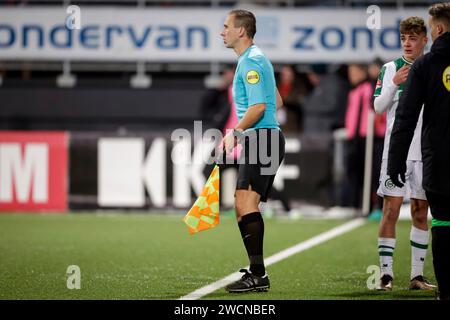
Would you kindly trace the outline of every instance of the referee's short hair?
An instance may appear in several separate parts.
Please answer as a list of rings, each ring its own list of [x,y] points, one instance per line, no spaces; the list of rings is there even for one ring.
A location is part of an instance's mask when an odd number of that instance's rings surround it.
[[[248,37],[248,38],[253,39],[255,34],[256,34],[256,19],[253,13],[247,10],[237,9],[230,11],[229,15],[234,15],[235,19],[234,23],[236,28],[237,27],[243,27],[245,30]]]
[[[433,19],[438,21],[444,24],[448,32],[449,30],[450,32],[450,2],[445,2],[447,3],[439,3],[432,5],[429,9],[429,14]]]

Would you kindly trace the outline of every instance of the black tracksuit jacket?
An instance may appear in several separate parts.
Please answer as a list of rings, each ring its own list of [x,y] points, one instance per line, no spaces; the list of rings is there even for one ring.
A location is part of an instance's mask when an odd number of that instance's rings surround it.
[[[405,88],[402,94],[397,108],[393,130],[391,135],[388,162],[388,174],[391,175],[405,172],[407,155],[422,106],[424,105],[421,145],[423,166],[423,188],[429,192],[434,192],[450,196],[450,31],[435,39],[430,52],[415,61],[410,70]]]

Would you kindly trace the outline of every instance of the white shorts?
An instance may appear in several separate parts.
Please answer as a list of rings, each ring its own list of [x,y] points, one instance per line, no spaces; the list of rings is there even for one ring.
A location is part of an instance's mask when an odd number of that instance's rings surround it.
[[[427,200],[426,197],[425,192],[422,186],[422,161],[407,161],[407,170],[405,176],[406,181],[404,186],[400,188],[394,185],[387,174],[387,160],[383,160],[381,168],[379,186],[377,193],[380,197],[387,196],[401,197],[406,198],[410,198],[422,200]]]

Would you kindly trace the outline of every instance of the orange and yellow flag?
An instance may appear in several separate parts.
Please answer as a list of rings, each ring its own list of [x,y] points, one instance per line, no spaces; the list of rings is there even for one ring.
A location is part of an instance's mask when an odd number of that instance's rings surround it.
[[[188,227],[190,234],[192,234],[212,228],[219,223],[219,197],[220,179],[219,166],[216,164],[206,183],[202,192],[190,210],[183,218],[183,220]]]

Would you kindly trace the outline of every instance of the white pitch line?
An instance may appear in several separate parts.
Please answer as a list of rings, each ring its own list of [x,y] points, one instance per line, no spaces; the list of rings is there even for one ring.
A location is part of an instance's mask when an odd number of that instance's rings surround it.
[[[269,266],[300,252],[304,251],[338,236],[357,228],[365,223],[365,218],[357,218],[339,226],[320,234],[277,253],[265,259],[265,265]],[[235,272],[215,282],[198,289],[178,299],[180,300],[197,300],[239,279],[242,274],[243,273]]]

